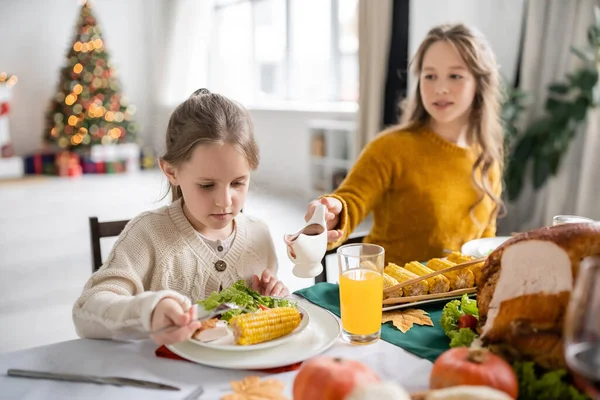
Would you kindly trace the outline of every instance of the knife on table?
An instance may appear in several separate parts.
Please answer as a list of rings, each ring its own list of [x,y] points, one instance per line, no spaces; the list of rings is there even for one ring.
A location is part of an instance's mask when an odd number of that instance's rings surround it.
[[[14,369],[10,369],[6,372],[8,376],[29,378],[44,379],[63,381],[80,382],[121,386],[130,386],[142,388],[166,390],[179,391],[180,388],[160,383],[135,379],[120,377],[106,377],[87,375],[56,373],[41,371],[37,371]]]

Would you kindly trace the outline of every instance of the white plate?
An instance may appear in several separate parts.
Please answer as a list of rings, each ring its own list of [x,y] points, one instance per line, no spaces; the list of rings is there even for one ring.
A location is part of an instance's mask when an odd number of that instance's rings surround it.
[[[383,311],[389,311],[398,309],[409,308],[420,305],[436,303],[443,302],[445,303],[455,299],[459,299],[462,298],[462,295],[454,295],[456,296],[451,296],[443,298],[434,299],[418,301],[393,305],[387,305],[382,308]],[[471,293],[467,296],[472,297],[476,295],[476,293]]]
[[[503,236],[499,237],[482,238],[473,240],[466,243],[462,246],[461,251],[464,254],[472,256],[477,258],[482,257],[486,257],[494,250],[506,241],[512,237],[509,236]]]
[[[289,334],[266,342],[246,346],[236,345],[232,331],[228,326],[228,335],[210,342],[202,342],[191,338],[190,341],[200,346],[225,351],[251,351],[260,349],[264,349],[280,345],[290,340],[301,332],[308,326],[310,318],[308,312],[299,305],[298,309],[302,315],[302,319],[299,326]]]
[[[190,361],[213,367],[233,369],[259,369],[280,367],[304,361],[323,352],[333,345],[341,333],[341,325],[333,314],[326,310],[306,301],[299,300],[298,304],[309,314],[310,320],[307,327],[300,333],[281,345],[265,349],[258,349],[241,356],[237,353],[198,346],[190,341],[183,342],[166,346],[174,353]]]

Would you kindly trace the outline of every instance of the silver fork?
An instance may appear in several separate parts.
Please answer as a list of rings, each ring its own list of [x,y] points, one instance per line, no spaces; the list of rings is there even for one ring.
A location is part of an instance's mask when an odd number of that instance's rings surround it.
[[[232,310],[237,309],[248,313],[252,311],[238,305],[234,303],[222,303],[214,309],[209,313],[205,315],[198,317],[198,321],[204,321],[209,320],[226,312]],[[152,335],[174,331],[181,328],[181,326],[174,325],[170,325],[153,331],[148,332]]]
[[[200,386],[186,396],[183,400],[195,400],[199,398],[204,392],[204,390],[203,386]]]

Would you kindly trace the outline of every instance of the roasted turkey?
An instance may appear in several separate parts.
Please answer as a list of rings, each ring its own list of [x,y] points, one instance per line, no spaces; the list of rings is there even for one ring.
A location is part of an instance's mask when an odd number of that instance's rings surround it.
[[[560,368],[565,366],[562,337],[563,322],[571,291],[578,273],[580,262],[586,257],[600,254],[600,223],[584,223],[580,224],[567,224],[533,230],[511,238],[489,255],[483,267],[482,274],[478,282],[477,297],[480,318],[478,330],[483,344],[510,359],[520,359],[531,360],[546,368]]]

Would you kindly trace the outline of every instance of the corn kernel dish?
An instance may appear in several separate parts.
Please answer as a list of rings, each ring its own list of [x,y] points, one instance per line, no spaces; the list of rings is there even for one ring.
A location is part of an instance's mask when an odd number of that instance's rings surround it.
[[[203,322],[203,326],[195,333],[190,341],[204,347],[223,350],[236,351],[252,350],[276,346],[290,339],[304,330],[309,322],[308,313],[296,303],[284,298],[279,298],[263,296],[249,288],[244,281],[239,281],[218,293],[212,293],[208,298],[197,302],[199,307],[209,311],[220,304],[234,302],[248,311],[232,310],[228,311],[218,318]]]
[[[397,289],[392,292],[384,292],[384,298],[383,310],[386,311],[439,301],[447,301],[452,298],[460,298],[464,292],[474,292],[477,281],[481,275],[481,271],[484,261],[476,264],[467,266],[462,269],[441,274]],[[401,283],[475,259],[456,250],[444,258],[434,258],[425,263],[414,261],[401,266],[390,263],[384,268],[384,289],[388,288]],[[408,298],[414,297],[414,301]]]
[[[215,327],[226,330],[226,334],[211,341],[202,341],[195,337],[189,340],[203,347],[228,351],[243,351],[263,349],[279,345],[292,339],[303,331],[308,326],[309,320],[308,312],[297,304],[295,308],[285,307],[262,310],[249,314],[243,314],[234,317],[228,322],[218,320]]]

